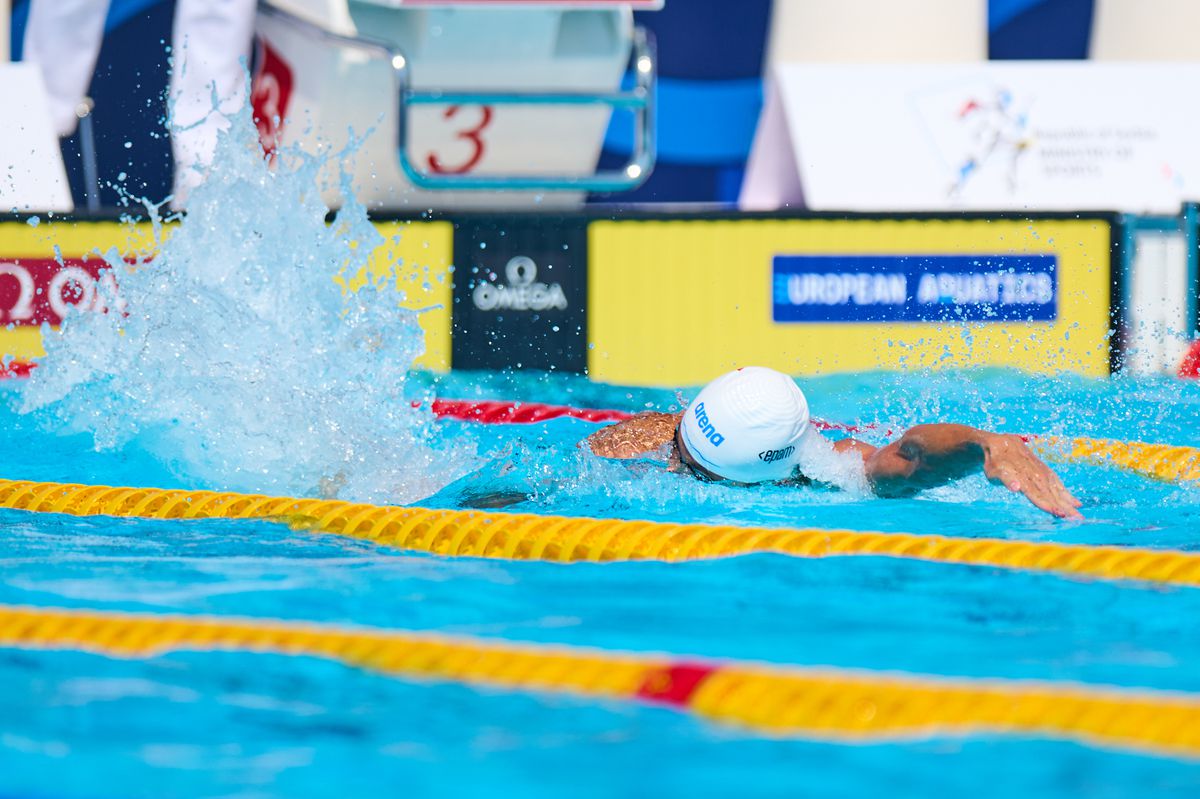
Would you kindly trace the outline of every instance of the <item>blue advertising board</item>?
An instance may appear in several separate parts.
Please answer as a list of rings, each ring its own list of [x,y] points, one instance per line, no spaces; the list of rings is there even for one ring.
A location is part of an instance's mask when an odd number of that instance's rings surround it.
[[[1057,320],[1058,294],[1058,260],[1055,254],[985,255],[776,255],[773,260],[772,304],[774,321],[788,323],[821,322],[918,322],[955,321],[970,322],[1015,321],[1045,322]]]

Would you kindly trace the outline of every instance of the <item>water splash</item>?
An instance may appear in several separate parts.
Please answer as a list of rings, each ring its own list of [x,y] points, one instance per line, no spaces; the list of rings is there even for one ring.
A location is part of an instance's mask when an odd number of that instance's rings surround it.
[[[330,226],[317,181],[327,159],[283,151],[274,170],[265,163],[249,110],[244,109],[220,138],[209,179],[190,196],[188,216],[175,226],[163,226],[156,207],[149,206],[157,247],[155,260],[128,265],[115,250],[102,254],[115,272],[125,313],[70,313],[59,332],[44,330],[47,354],[18,399],[23,414],[41,409],[60,430],[91,432],[97,450],[134,446],[154,453],[184,482],[236,490],[309,495],[320,494],[380,502],[409,502],[432,493],[464,472],[475,451],[460,439],[450,452],[433,437],[429,412],[414,409],[405,388],[409,369],[424,347],[416,313],[398,308],[394,268],[375,269],[356,293],[347,294],[343,286],[365,271],[371,253],[383,240],[343,179],[344,205]],[[116,309],[117,297],[106,296],[107,307]]]

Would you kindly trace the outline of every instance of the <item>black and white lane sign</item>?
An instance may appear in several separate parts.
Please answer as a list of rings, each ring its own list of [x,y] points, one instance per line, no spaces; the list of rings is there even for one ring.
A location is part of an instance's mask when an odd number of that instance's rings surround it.
[[[585,219],[516,216],[492,218],[465,219],[456,223],[454,243],[454,294],[452,340],[452,366],[457,369],[534,369],[583,373],[587,364],[587,236]]]
[[[544,311],[549,309],[566,310],[569,305],[560,283],[537,283],[538,268],[534,260],[526,255],[518,255],[510,259],[505,267],[506,284],[483,281],[477,283],[472,293],[474,306],[481,311],[507,310],[522,311]]]

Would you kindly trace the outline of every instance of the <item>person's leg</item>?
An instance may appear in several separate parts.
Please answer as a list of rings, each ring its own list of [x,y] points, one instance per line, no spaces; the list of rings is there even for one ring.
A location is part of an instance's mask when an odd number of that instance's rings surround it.
[[[76,108],[87,94],[93,75],[104,32],[104,26],[110,0],[32,0],[24,39],[22,60],[38,64],[43,74],[48,94],[51,114],[58,136],[65,137],[73,133],[78,122]]]
[[[172,147],[175,159],[175,182],[173,208],[183,207],[191,190],[201,183],[213,156],[218,132],[228,127],[227,116],[236,113],[246,100],[247,66],[253,34],[256,2],[252,0],[177,0],[173,31],[173,61],[169,97],[172,126]]]

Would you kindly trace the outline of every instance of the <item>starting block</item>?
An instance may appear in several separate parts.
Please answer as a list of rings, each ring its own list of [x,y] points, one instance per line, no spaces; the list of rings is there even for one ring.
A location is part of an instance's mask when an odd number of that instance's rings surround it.
[[[292,142],[311,152],[342,149],[352,135],[365,138],[349,161],[356,193],[373,210],[396,211],[455,208],[563,208],[581,204],[588,192],[617,192],[638,187],[654,167],[655,56],[650,35],[633,25],[633,8],[659,8],[662,0],[549,0],[545,2],[396,0],[264,0],[259,10],[252,102],[265,149]],[[597,173],[596,165],[612,111],[628,111],[635,127],[635,150],[621,169]],[[325,200],[333,207],[340,203],[336,181],[328,180]],[[632,81],[624,78],[632,62]]]

